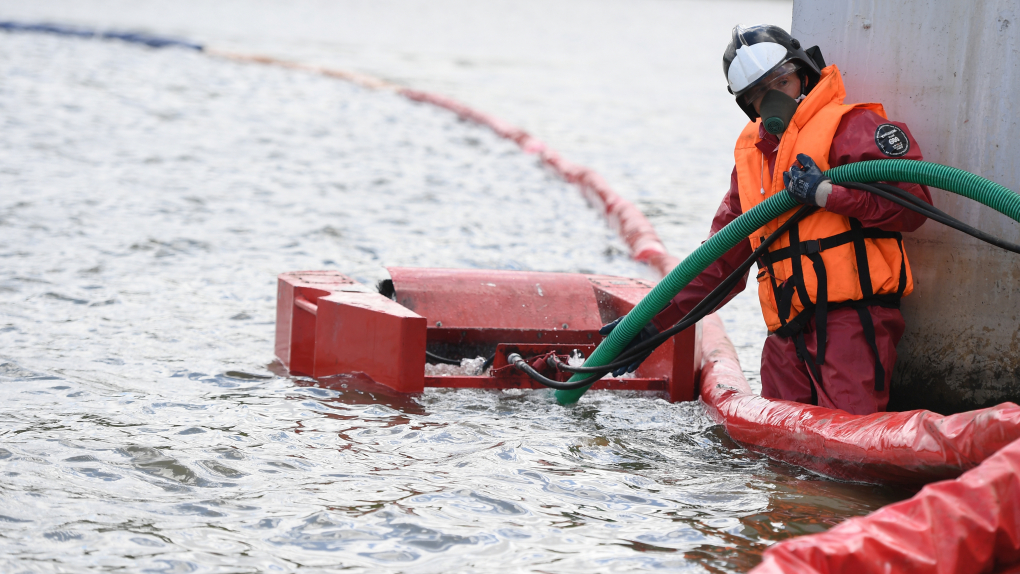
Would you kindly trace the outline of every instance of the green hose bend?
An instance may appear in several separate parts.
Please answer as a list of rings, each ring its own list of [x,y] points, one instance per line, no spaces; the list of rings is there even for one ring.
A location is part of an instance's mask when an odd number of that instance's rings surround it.
[[[765,224],[800,205],[786,193],[777,193],[752,209],[742,214],[696,249],[655,286],[596,349],[584,363],[584,367],[597,367],[611,362],[649,321],[682,289],[713,262]],[[830,169],[824,173],[836,184],[849,181],[865,183],[888,181],[916,183],[946,190],[979,202],[1015,220],[1020,222],[1020,195],[999,184],[963,170],[934,163],[910,160],[875,160],[849,164]],[[564,405],[576,402],[586,391],[588,386],[580,389],[555,391],[557,401]],[[570,382],[580,380],[588,375],[578,374],[571,377]]]

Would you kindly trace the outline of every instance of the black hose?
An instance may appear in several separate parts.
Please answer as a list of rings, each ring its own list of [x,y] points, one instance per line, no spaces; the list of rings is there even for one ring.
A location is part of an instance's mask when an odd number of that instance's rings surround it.
[[[934,212],[942,215],[946,217],[952,217],[937,208],[933,205],[926,202],[905,190],[890,184],[878,182],[870,184],[859,184],[860,185],[868,185],[876,188],[885,190],[898,196],[912,203],[922,209]],[[858,185],[857,182],[848,182],[853,185]]]
[[[551,367],[559,371],[565,372],[576,373],[580,371],[577,371],[578,367],[573,367],[568,364],[563,362],[554,354],[552,354],[547,358],[546,363]]]
[[[481,372],[483,373],[491,367],[494,361],[496,355],[497,354],[493,353],[484,361],[481,367]]]
[[[649,349],[648,353],[674,335],[689,327],[714,310],[722,301],[747,269],[762,255],[764,250],[795,223],[807,215],[811,208],[805,205],[775,232],[762,242],[758,249],[750,257],[686,315],[681,321],[658,335],[624,351],[613,362],[600,367],[571,367],[561,362],[557,362],[557,367],[565,371],[574,373],[597,372],[609,367],[613,369],[628,365],[636,360],[640,352]],[[1020,253],[1020,245],[1015,245],[969,226],[902,189],[891,185],[878,183],[871,185],[854,182],[843,182],[842,186],[872,193],[948,226],[1011,252]]]
[[[562,371],[573,373],[595,373],[592,377],[572,383],[563,383],[549,379],[536,371],[518,355],[519,362],[508,360],[535,380],[549,387],[561,390],[571,390],[588,385],[612,371],[629,365],[642,355],[646,357],[656,348],[673,336],[692,326],[712,312],[725,301],[728,294],[745,273],[767,250],[770,245],[797,223],[817,208],[804,205],[773,233],[763,241],[755,251],[711,292],[678,322],[668,329],[625,350],[613,362],[597,367],[572,367],[553,357],[548,360],[549,364]],[[867,184],[855,182],[841,182],[841,186],[871,193],[918,213],[926,217],[1008,251],[1020,254],[1020,246],[1003,240],[967,225],[900,188],[884,183]]]
[[[558,368],[570,373],[607,372],[632,364],[641,354],[649,354],[656,348],[674,335],[693,325],[712,312],[725,301],[726,297],[748,269],[761,257],[776,240],[793,226],[816,209],[814,206],[803,206],[771,235],[762,241],[761,245],[738,267],[674,326],[624,351],[612,362],[599,367],[571,367],[558,361]]]
[[[573,390],[581,388],[594,383],[603,377],[608,371],[572,383],[562,382],[547,378],[537,371],[529,364],[517,353],[511,353],[507,358],[508,362],[512,364],[519,370],[525,373],[534,380],[548,387],[558,390]]]
[[[446,364],[460,366],[462,361],[447,358],[430,352],[426,350],[426,357],[436,362]]]
[[[844,182],[839,184],[845,187],[863,190],[880,196],[931,219],[968,234],[976,238],[1015,253],[1020,253],[1020,246],[1002,240],[967,225],[907,192],[897,187],[886,184],[869,185],[856,182]],[[618,357],[612,364],[617,364],[633,360],[633,351],[653,341],[657,341],[656,346],[692,325],[709,313],[703,313],[691,322],[687,322],[701,306],[716,294],[718,288],[711,293],[678,323],[656,336],[634,347],[626,352],[632,357],[622,360]],[[749,268],[752,260],[760,257],[759,250],[776,239],[785,230],[781,228],[766,239],[755,253],[720,285],[721,286],[742,276],[742,270]],[[806,210],[804,206],[786,223],[788,223]]]
[[[839,185],[849,188],[857,189],[875,194],[901,206],[919,213],[933,220],[965,233],[985,242],[1011,252],[1020,253],[1020,245],[1014,244],[972,227],[922,201],[911,194],[897,187],[886,184],[865,184],[854,182],[846,182]]]

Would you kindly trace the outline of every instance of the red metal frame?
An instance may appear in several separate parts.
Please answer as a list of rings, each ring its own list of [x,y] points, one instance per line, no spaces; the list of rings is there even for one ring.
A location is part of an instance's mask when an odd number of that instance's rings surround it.
[[[477,356],[482,349],[511,346],[527,358],[554,351],[564,355],[577,348],[587,356],[601,339],[597,332],[602,325],[630,311],[653,286],[644,280],[598,275],[477,270],[390,268],[396,300],[390,299],[338,273],[327,271],[288,272],[278,277],[276,355],[291,372],[320,379],[340,374],[363,373],[376,382],[403,393],[420,392],[426,387],[485,388],[537,388],[541,387],[519,372],[501,369],[506,359],[498,353],[492,376],[424,376],[426,347],[451,356]],[[630,378],[600,380],[593,388],[667,392],[672,401],[694,400],[700,367],[699,327],[682,332],[657,349]]]

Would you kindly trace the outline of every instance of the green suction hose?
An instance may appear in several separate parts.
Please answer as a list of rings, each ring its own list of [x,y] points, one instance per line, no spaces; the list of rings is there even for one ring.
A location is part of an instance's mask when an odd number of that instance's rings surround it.
[[[596,349],[584,363],[584,367],[597,367],[612,362],[645,325],[682,289],[713,262],[765,224],[800,205],[786,193],[778,193],[741,215],[710,238],[686,258],[653,288]],[[887,181],[916,183],[946,190],[979,202],[1015,220],[1020,222],[1020,196],[1003,186],[971,173],[955,168],[934,163],[910,160],[876,160],[849,164],[830,169],[824,173],[836,184],[843,182],[860,182],[865,183]],[[577,402],[589,387],[579,389],[556,391],[556,400],[563,405]],[[569,382],[585,379],[585,374],[575,374]]]

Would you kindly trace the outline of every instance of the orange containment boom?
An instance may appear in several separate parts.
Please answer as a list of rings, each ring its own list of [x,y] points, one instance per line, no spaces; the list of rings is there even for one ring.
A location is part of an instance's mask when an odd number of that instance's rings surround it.
[[[1004,403],[994,407],[946,416],[924,410],[854,415],[842,411],[786,401],[766,399],[752,392],[741,371],[734,348],[727,338],[719,318],[713,314],[702,321],[704,362],[700,395],[710,417],[724,425],[729,437],[749,449],[836,478],[864,482],[917,485],[954,477],[974,467],[1020,437],[1020,407],[1013,403]]]
[[[553,372],[544,361],[552,353],[565,360],[575,349],[587,357],[599,341],[598,328],[631,310],[653,287],[643,280],[600,275],[481,270],[389,268],[392,284],[383,285],[385,295],[334,271],[287,272],[278,277],[276,355],[291,373],[322,379],[336,375],[361,373],[380,384],[401,392],[416,393],[427,387],[500,388],[543,388],[506,362],[506,355],[515,351],[550,378],[566,381],[570,374]],[[697,327],[682,332],[656,350],[630,378],[605,378],[593,388],[656,391],[666,393],[673,402],[694,400],[701,363]],[[490,370],[483,374],[448,376],[425,376],[426,352],[454,359],[496,356]]]

